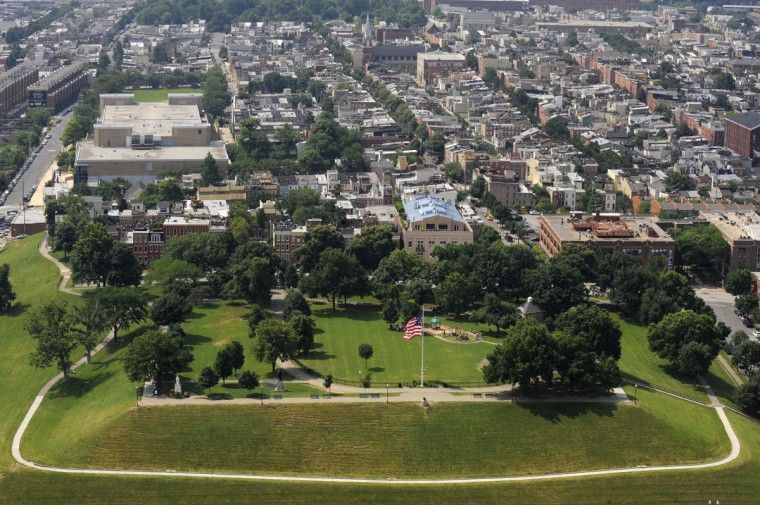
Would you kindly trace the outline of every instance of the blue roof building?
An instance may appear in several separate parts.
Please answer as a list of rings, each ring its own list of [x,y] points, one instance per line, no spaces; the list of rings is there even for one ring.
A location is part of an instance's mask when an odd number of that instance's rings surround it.
[[[474,232],[453,203],[430,195],[420,195],[404,203],[406,219],[402,232],[403,248],[420,256],[429,261],[435,260],[433,252],[436,247],[454,244],[472,243]]]

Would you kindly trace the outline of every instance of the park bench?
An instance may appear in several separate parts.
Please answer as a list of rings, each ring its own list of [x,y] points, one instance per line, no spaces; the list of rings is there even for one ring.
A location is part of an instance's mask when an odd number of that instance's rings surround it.
[[[482,398],[482,393],[473,393],[473,397],[478,398]]]
[[[487,393],[484,395],[488,398],[495,398],[497,395],[494,393]]]
[[[322,397],[324,399],[328,399],[332,397],[332,395],[328,394],[323,394]]]
[[[321,397],[317,394],[311,394],[310,397],[311,399],[315,399],[317,400]]]
[[[372,393],[371,396],[371,398],[380,398],[380,394],[378,393]]]
[[[362,393],[360,393],[359,396],[359,398],[364,399],[368,398],[368,394]]]
[[[280,394],[276,394],[271,397],[276,400],[280,400],[284,397]]]

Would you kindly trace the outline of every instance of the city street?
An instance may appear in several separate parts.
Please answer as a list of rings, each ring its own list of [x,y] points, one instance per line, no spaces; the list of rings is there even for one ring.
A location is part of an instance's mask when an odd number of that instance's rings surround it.
[[[24,193],[30,190],[35,185],[41,186],[45,181],[41,180],[48,169],[51,163],[55,160],[58,153],[62,148],[60,138],[66,123],[73,113],[72,112],[61,116],[62,120],[58,123],[54,123],[52,129],[50,130],[51,138],[41,145],[42,147],[39,153],[31,164],[29,168],[22,176],[20,180],[11,192],[2,210],[6,212],[13,209],[20,209],[22,204]]]
[[[726,292],[723,288],[717,287],[697,287],[695,290],[697,295],[704,300],[706,304],[712,308],[715,313],[717,320],[722,322],[731,328],[732,332],[740,330],[745,332],[753,339],[757,340],[757,337],[753,336],[752,329],[745,326],[734,311],[734,296]]]

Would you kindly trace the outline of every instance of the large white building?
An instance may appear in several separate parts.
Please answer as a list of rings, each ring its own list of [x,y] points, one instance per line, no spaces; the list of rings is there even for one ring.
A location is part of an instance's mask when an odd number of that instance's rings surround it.
[[[203,159],[210,153],[214,158],[221,174],[225,174],[229,161],[223,141],[218,140],[217,133],[202,111],[202,95],[193,93],[185,94],[169,94],[167,102],[136,103],[133,94],[105,94],[100,96],[100,117],[95,125],[92,139],[79,142],[76,147],[75,178],[79,181],[112,180],[116,178],[123,178],[131,182],[152,182],[168,170],[180,169],[190,172],[198,172]]]

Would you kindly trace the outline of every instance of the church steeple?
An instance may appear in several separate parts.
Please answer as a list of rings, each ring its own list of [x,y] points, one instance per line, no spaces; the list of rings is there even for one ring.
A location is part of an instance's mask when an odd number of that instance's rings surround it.
[[[372,33],[372,29],[369,12],[367,12],[366,19],[364,26],[363,35],[363,39],[365,46],[371,45]]]

